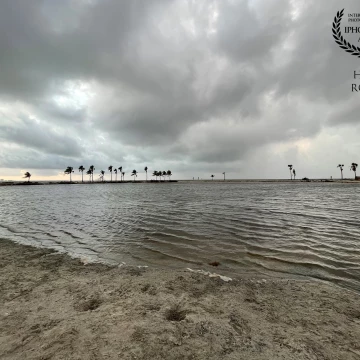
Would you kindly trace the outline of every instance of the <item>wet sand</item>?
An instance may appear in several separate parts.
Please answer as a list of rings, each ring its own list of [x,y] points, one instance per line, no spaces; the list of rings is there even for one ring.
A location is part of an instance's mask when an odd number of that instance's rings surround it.
[[[234,279],[228,282],[190,271],[128,267],[110,267],[98,264],[84,264],[65,255],[0,240],[0,349],[0,359],[240,359],[360,359],[360,295],[324,282],[283,279]],[[213,271],[221,273],[221,265]]]

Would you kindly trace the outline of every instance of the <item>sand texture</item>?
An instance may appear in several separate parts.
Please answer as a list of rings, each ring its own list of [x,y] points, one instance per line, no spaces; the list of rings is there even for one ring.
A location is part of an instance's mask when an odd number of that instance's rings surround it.
[[[104,265],[86,265],[65,255],[56,254],[50,251],[23,246],[0,240],[0,359],[222,359],[297,359],[360,359],[360,295],[319,281],[239,279],[228,282],[201,274],[183,271],[129,267],[108,267]],[[221,266],[215,270],[221,273]]]

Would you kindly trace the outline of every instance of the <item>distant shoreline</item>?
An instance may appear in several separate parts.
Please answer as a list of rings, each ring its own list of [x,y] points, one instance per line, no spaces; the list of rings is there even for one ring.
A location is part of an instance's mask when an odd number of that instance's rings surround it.
[[[109,184],[113,184],[144,183],[174,183],[179,181],[177,180],[156,181],[154,180],[149,181],[143,180],[134,181],[130,180],[128,181],[93,181],[95,182],[86,181],[82,182],[82,181],[34,181],[27,182],[29,181],[20,182],[18,181],[14,182],[8,181],[0,182],[0,186],[20,186],[43,185],[80,185]]]
[[[299,179],[295,180],[285,179],[238,179],[216,180],[207,180],[202,179],[198,180],[168,180],[164,181],[154,180],[139,180],[135,181],[131,180],[125,181],[97,181],[93,182],[87,181],[81,182],[83,181],[29,181],[6,181],[0,182],[0,186],[21,186],[44,185],[77,185],[110,184],[142,184],[146,183],[150,184],[157,183],[166,183],[164,184],[173,183],[301,183],[308,182],[325,183],[360,184],[360,180],[350,179],[321,179],[303,180]]]

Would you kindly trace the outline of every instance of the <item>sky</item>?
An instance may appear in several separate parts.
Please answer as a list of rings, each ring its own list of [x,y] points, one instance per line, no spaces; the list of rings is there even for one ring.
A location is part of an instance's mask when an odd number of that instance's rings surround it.
[[[319,178],[340,177],[339,164],[344,164],[344,177],[352,177],[350,163],[360,163],[360,92],[352,92],[352,83],[360,83],[353,78],[353,71],[360,72],[360,58],[348,54],[335,43],[331,29],[337,11],[346,8],[341,28],[345,38],[357,47],[360,35],[344,33],[344,26],[348,24],[348,12],[360,12],[360,1],[309,0],[69,0],[1,0],[0,5],[0,179],[20,180],[25,171],[31,172],[33,180],[65,180],[64,170],[68,165],[75,168],[74,180],[80,179],[77,167],[94,165],[97,171],[122,166],[128,179],[133,168],[139,172],[139,179],[145,178],[143,169],[146,165],[150,171],[171,169],[174,179],[210,178],[211,173],[219,180],[225,170],[228,178],[289,178],[288,163],[293,165],[299,177]]]

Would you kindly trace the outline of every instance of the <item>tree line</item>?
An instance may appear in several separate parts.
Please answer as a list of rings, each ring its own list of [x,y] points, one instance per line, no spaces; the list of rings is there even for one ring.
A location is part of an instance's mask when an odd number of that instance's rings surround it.
[[[296,172],[292,165],[290,164],[288,167],[290,171],[291,181],[294,178],[295,181],[296,173]],[[355,180],[356,178],[356,172],[358,165],[358,164],[353,162],[350,166],[350,170],[354,172],[355,176]],[[341,174],[341,178],[343,181],[343,169],[345,165],[344,164],[340,164],[336,167],[340,168]]]
[[[123,170],[122,166],[116,168],[111,165],[107,168],[111,176],[111,183],[113,180],[113,172],[115,176],[115,181],[117,181],[118,175],[120,173],[120,181],[125,181],[125,173]],[[171,170],[164,171],[160,171],[154,170],[152,176],[155,176],[156,182],[158,179],[165,181],[166,176],[170,182],[172,174]],[[83,177],[84,173],[89,176],[89,181],[92,182],[94,181],[94,176],[95,168],[92,164],[85,173],[85,168],[82,164],[78,169],[82,176],[82,182],[84,181]],[[64,170],[64,174],[68,174],[70,177],[70,183],[72,180],[72,175],[74,172],[74,167],[69,166]],[[105,174],[105,170],[100,170],[99,177],[99,181],[104,181]],[[134,169],[131,173],[131,175],[135,181],[138,174],[137,170]],[[24,178],[28,178],[28,182],[32,176],[29,171],[24,174]],[[147,165],[144,169],[146,176],[146,181],[148,181],[148,169]]]
[[[115,174],[115,182],[117,180],[118,172],[120,175],[120,181],[124,181],[125,177],[122,166],[115,168],[111,165],[107,168],[111,175],[111,182],[113,173]],[[152,176],[155,176],[156,181],[163,178],[165,182],[166,176],[170,181],[172,174],[171,170],[164,171],[160,171],[154,170]],[[89,181],[94,182],[94,173],[95,169],[94,165],[91,165],[85,174],[89,176]],[[291,180],[296,178],[296,172],[294,167],[291,164],[287,166],[289,167]],[[68,166],[65,170],[64,174],[70,174],[70,183],[71,181],[71,174],[74,173],[73,167]],[[358,165],[357,163],[352,163],[350,166],[350,170],[354,172],[356,180],[356,172]],[[102,181],[104,181],[105,171],[101,170],[98,178]],[[81,165],[78,169],[82,176],[82,183],[83,181],[83,174],[86,169]],[[340,168],[341,174],[341,179],[343,179],[343,172],[344,164],[340,164],[336,167]],[[24,178],[28,178],[29,182],[32,175],[28,172],[25,172]],[[138,173],[136,170],[133,170],[131,174],[134,178],[134,182]],[[148,169],[147,165],[144,169],[146,176],[146,182],[148,179]],[[211,175],[212,181],[215,175]],[[225,172],[223,172],[224,178],[225,181]]]
[[[120,181],[125,181],[125,173],[123,170],[122,166],[117,168],[111,165],[108,168],[111,177],[110,180],[112,183],[113,179],[113,173],[115,176],[115,181],[118,181],[118,173],[120,176]],[[170,181],[172,174],[171,170],[163,171],[159,171],[155,170],[152,175],[156,177],[156,181],[159,176],[161,182],[162,177],[165,181],[166,176]],[[89,181],[92,182],[94,181],[94,176],[95,168],[92,164],[85,173],[85,174],[89,176]],[[70,177],[70,182],[72,181],[71,176],[74,171],[73,167],[69,166],[65,169],[64,174],[68,174]],[[103,182],[105,179],[105,170],[100,170],[99,176],[99,180]],[[129,176],[133,176],[133,181],[135,181],[138,175],[138,171],[134,169]],[[84,181],[83,178],[85,167],[81,165],[78,169],[82,176],[82,182]],[[144,169],[146,176],[146,181],[148,181],[148,169],[147,165]]]

